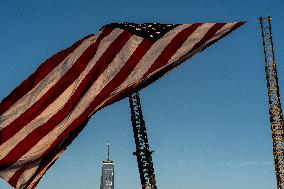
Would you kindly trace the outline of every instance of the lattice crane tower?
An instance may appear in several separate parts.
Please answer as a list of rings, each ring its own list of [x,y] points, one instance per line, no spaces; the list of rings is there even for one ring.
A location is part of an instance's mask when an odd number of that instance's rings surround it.
[[[271,24],[271,16],[266,18],[259,17],[261,27],[265,59],[265,66],[267,85],[269,101],[269,106],[270,120],[272,133],[273,145],[273,149],[277,186],[278,189],[284,189],[284,139],[283,116],[281,106],[279,89],[276,65],[273,46]]]
[[[144,122],[142,111],[139,94],[138,92],[133,92],[129,97],[130,106],[131,112],[131,118],[136,147],[136,151],[132,155],[136,155],[138,164],[142,189],[157,189],[154,171],[152,159],[152,155],[153,151],[150,151],[147,134],[146,131],[145,120]]]

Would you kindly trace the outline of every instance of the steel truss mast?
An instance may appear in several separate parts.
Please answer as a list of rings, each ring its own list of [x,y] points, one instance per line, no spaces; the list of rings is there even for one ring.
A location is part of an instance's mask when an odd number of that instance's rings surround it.
[[[150,151],[147,135],[146,130],[145,122],[143,118],[142,110],[140,100],[139,93],[137,92],[133,92],[129,97],[130,106],[131,112],[131,118],[136,147],[136,151],[132,155],[136,155],[138,164],[142,189],[157,189],[152,159],[152,155],[153,151]]]
[[[269,101],[269,106],[270,120],[272,133],[273,145],[273,149],[277,186],[278,189],[284,189],[284,135],[283,120],[283,116],[281,106],[279,89],[276,65],[273,46],[271,24],[271,17],[264,18],[260,17],[259,19],[261,27],[262,33],[263,44],[265,59],[265,66],[267,85]]]

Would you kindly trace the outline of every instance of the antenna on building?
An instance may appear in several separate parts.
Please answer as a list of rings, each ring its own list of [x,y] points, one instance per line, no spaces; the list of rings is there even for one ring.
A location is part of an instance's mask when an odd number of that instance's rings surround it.
[[[108,140],[108,147],[107,160],[108,162],[110,159],[110,142]]]
[[[110,161],[110,144],[109,140],[107,144],[108,148],[107,155],[107,159],[103,161],[102,165],[101,178],[100,189],[114,189],[114,163],[111,159]]]

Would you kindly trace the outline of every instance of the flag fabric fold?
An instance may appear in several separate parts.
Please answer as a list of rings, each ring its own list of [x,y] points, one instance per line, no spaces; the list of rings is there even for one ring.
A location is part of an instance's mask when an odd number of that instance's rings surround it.
[[[184,24],[168,24],[148,23],[144,24],[124,23],[114,23],[104,26],[97,34],[88,36],[80,40],[68,48],[54,55],[38,67],[36,71],[25,80],[4,99],[0,102],[0,177],[7,181],[12,187],[19,189],[30,189],[35,188],[40,179],[47,170],[64,151],[86,125],[91,115],[108,105],[113,103],[127,96],[132,92],[147,86],[182,63],[242,25],[245,22],[234,22],[230,23],[206,23]]]

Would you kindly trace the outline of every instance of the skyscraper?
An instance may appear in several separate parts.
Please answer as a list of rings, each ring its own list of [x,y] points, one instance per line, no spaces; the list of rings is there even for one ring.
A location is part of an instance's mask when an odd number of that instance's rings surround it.
[[[112,160],[110,160],[110,144],[108,141],[108,149],[107,160],[104,160],[102,166],[101,180],[100,189],[114,189],[114,164]]]

